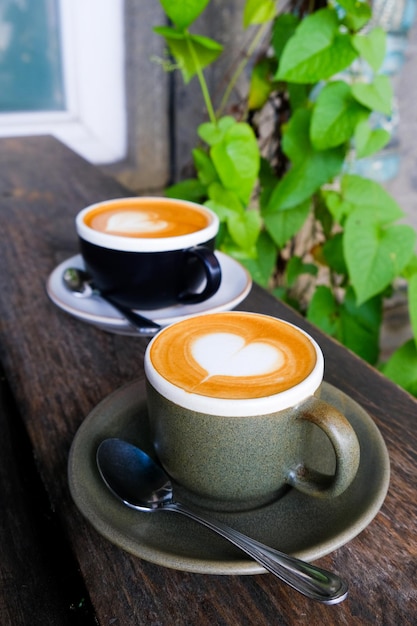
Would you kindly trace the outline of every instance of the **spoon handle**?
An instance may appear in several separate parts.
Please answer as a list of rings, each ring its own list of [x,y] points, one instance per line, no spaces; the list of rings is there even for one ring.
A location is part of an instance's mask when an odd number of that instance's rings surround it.
[[[197,513],[181,504],[176,502],[167,502],[160,510],[174,511],[202,524],[231,542],[250,556],[267,570],[299,592],[310,598],[326,604],[335,604],[344,600],[348,592],[347,584],[336,575],[328,571],[273,549],[227,526],[219,521],[214,521],[203,513]]]
[[[131,309],[115,303],[110,297],[106,296],[99,292],[96,294],[106,301],[115,309],[134,327],[135,327],[138,333],[143,336],[152,336],[162,328],[155,322],[137,313]]]

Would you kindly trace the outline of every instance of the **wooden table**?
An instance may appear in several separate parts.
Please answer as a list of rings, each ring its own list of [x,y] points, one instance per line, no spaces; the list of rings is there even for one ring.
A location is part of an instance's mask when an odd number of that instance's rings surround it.
[[[292,624],[401,625],[417,623],[417,479],[417,402],[351,353],[309,325],[295,313],[256,286],[240,308],[272,314],[301,324],[319,340],[326,358],[326,380],[351,396],[371,415],[387,443],[392,471],[389,493],[377,517],[353,540],[317,562],[343,575],[351,585],[348,600],[332,607],[308,601],[268,574],[248,576],[205,575],[168,569],[129,555],[98,534],[78,511],[69,493],[67,474],[68,452],[79,425],[99,401],[128,381],[143,377],[142,360],[147,340],[108,333],[74,318],[53,305],[45,293],[45,282],[56,265],[78,251],[73,222],[76,211],[92,202],[130,193],[51,137],[0,139],[0,230],[1,234],[0,359],[2,367],[0,405],[0,495],[1,499],[0,620],[1,625],[39,624],[162,625],[255,625]]]

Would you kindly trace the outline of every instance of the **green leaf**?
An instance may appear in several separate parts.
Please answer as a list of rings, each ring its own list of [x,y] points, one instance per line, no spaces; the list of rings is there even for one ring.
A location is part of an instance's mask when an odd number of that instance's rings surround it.
[[[187,179],[165,189],[165,196],[172,198],[178,198],[195,202],[202,202],[207,196],[207,189],[198,179]]]
[[[339,319],[339,307],[330,288],[323,285],[316,288],[309,304],[306,316],[308,320],[320,328],[326,333],[334,337],[338,335]]]
[[[361,57],[367,61],[367,62],[376,73],[379,70],[385,58],[386,52],[386,34],[382,27],[377,27],[365,35],[361,34],[353,35],[352,42],[355,48],[359,53]]]
[[[407,264],[413,254],[416,240],[416,234],[412,228],[405,225],[383,226],[376,222],[373,212],[365,207],[361,209],[357,209],[350,214],[346,220],[344,238],[344,253],[352,284],[358,300],[358,304],[361,304],[373,296],[380,293],[391,284],[393,280]]]
[[[277,185],[271,195],[266,209],[263,214],[271,213],[279,209],[290,209],[304,202],[309,202],[313,194],[324,184],[330,181],[340,172],[343,162],[343,152],[338,149],[334,149],[326,151],[314,153],[307,158],[304,163],[294,167],[288,171]]]
[[[286,280],[289,287],[293,287],[299,276],[307,274],[312,276],[316,276],[318,272],[318,267],[312,263],[304,263],[300,256],[293,255],[289,260],[287,264],[286,271]]]
[[[358,55],[351,43],[350,35],[340,32],[337,14],[333,9],[324,8],[315,12],[302,20],[294,36],[288,41],[281,58],[276,79],[299,83],[314,83],[329,78],[349,66]]]
[[[272,20],[275,16],[276,12],[275,2],[272,0],[246,0],[246,2],[243,13],[243,24],[245,28],[251,25],[262,24]]]
[[[337,233],[336,235],[326,240],[323,246],[323,255],[330,268],[337,273],[341,275],[347,275],[347,268],[344,256],[343,247],[343,233]]]
[[[289,239],[299,231],[305,222],[310,210],[310,199],[299,205],[290,208],[277,210],[263,215],[266,228],[268,233],[279,248],[281,248],[287,243]]]
[[[339,304],[330,288],[326,286],[317,286],[309,305],[307,313],[307,319],[318,326],[325,332],[335,338],[364,359],[371,363],[375,363],[377,359],[379,350],[379,330],[382,314],[381,297],[374,298],[361,306],[357,306],[354,295],[351,289],[347,290],[344,302]]]
[[[386,115],[390,115],[392,111],[393,89],[389,77],[385,75],[377,75],[372,83],[356,83],[352,85],[352,94],[356,100],[371,110],[378,111]]]
[[[415,342],[417,347],[417,272],[409,279],[408,290],[408,301],[410,320]]]
[[[226,189],[234,190],[244,205],[248,204],[253,189],[258,176],[260,161],[259,149],[255,135],[251,127],[246,123],[241,122],[229,127],[225,133],[221,141],[217,143],[211,148],[210,155],[218,173],[222,183]]]
[[[187,31],[181,32],[169,27],[155,27],[153,31],[164,37],[166,42],[182,73],[185,84],[189,82],[193,76],[197,73],[198,69],[202,69],[216,60],[223,50],[223,46],[210,38],[198,35],[191,35]]]
[[[203,186],[207,187],[218,179],[217,173],[209,155],[208,155],[206,151],[200,148],[197,148],[192,151],[193,159],[197,172],[198,178]]]
[[[311,124],[311,139],[312,143],[316,149],[322,150],[340,145],[348,141],[352,136],[357,125],[362,118],[367,115],[367,110],[352,98],[350,85],[343,81],[336,81],[328,84],[320,91],[313,112]]]
[[[364,120],[357,125],[354,135],[354,140],[356,148],[356,154],[357,158],[364,158],[377,152],[383,148],[390,140],[390,133],[384,129],[380,128],[375,129],[371,129],[368,122]]]
[[[288,125],[283,141],[283,148],[285,153],[294,164],[278,183],[270,196],[269,201],[264,210],[264,214],[286,208],[295,207],[307,200],[324,184],[332,180],[341,170],[344,160],[344,149],[336,148],[324,151],[316,151],[309,140],[309,126],[311,115],[310,111],[303,109],[295,111]]]
[[[406,280],[410,280],[414,275],[415,274],[417,274],[417,254],[413,254],[413,255],[409,262],[403,270],[402,275]]]
[[[281,13],[274,22],[271,39],[271,43],[277,59],[279,60],[284,49],[289,39],[293,36],[300,21],[300,19],[291,13]]]
[[[259,183],[260,187],[259,204],[262,212],[267,205],[269,201],[271,194],[277,183],[278,179],[270,162],[265,157],[261,157],[259,173]]]
[[[248,106],[249,110],[254,110],[262,108],[267,101],[274,87],[272,80],[272,59],[266,58],[264,57],[254,66],[251,74],[250,81],[248,99]]]
[[[402,218],[404,214],[398,204],[378,182],[367,179],[357,175],[343,175],[341,182],[341,194],[342,202],[338,209],[340,219],[341,218],[348,215],[357,209],[365,208],[367,211],[372,213],[372,219],[377,223],[382,225],[391,223],[398,219]]]
[[[386,364],[381,367],[382,372],[395,383],[401,386],[411,394],[417,397],[417,349],[414,340],[409,340],[392,355]]]
[[[342,195],[338,192],[333,190],[328,190],[326,189],[321,192],[323,198],[330,213],[333,217],[336,222],[340,224],[346,212],[346,203],[344,203]]]
[[[261,222],[259,214],[254,210],[248,210],[241,213],[230,213],[227,220],[227,224],[229,232],[234,242],[240,247],[245,250],[251,250],[255,244],[259,235],[261,226]]]
[[[166,14],[170,19],[179,29],[183,30],[193,23],[198,16],[202,13],[209,1],[210,0],[159,0]]]
[[[214,210],[221,221],[226,221],[231,213],[241,214],[245,211],[236,193],[233,191],[225,189],[219,182],[213,182],[208,189],[209,200],[205,204]]]
[[[197,130],[198,136],[210,146],[214,145],[222,140],[227,130],[237,122],[232,116],[223,116],[217,123],[207,122],[200,124]]]
[[[355,296],[351,288],[347,290],[344,301],[340,308],[340,334],[338,338],[343,344],[371,364],[376,364],[379,353],[379,331],[382,319],[382,300],[381,296],[377,296],[360,305],[357,304]]]
[[[256,258],[240,259],[241,263],[248,269],[254,281],[263,286],[267,287],[276,265],[277,255],[277,249],[274,243],[267,233],[264,230],[259,236],[256,245]]]
[[[345,9],[346,15],[342,21],[352,30],[360,30],[370,19],[372,15],[372,10],[367,2],[359,0],[339,0],[338,4]]]
[[[310,90],[309,85],[291,83],[287,83],[287,89],[291,110],[294,111],[299,108],[308,106],[308,101]]]
[[[305,159],[310,153],[315,152],[310,140],[310,135],[311,111],[307,109],[299,109],[294,112],[284,130],[282,143],[283,151],[294,165],[302,164]]]

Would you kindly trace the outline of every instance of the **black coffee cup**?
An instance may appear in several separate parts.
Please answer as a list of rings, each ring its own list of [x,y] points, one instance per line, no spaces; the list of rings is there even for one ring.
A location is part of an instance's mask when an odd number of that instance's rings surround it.
[[[204,301],[216,293],[221,283],[221,268],[214,251],[214,244],[219,225],[218,217],[209,208],[191,202],[160,197],[134,197],[114,199],[93,204],[80,211],[76,218],[76,228],[79,238],[80,248],[86,267],[96,287],[115,302],[127,307],[141,309],[156,309],[178,304],[191,304]]]

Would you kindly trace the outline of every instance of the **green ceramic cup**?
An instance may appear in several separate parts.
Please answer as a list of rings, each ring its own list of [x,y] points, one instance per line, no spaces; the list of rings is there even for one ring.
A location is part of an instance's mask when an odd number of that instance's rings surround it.
[[[156,452],[164,468],[182,491],[182,496],[201,506],[216,510],[248,510],[276,500],[292,487],[314,497],[334,498],[343,492],[355,478],[360,456],[359,444],[352,426],[337,409],[320,399],[320,389],[323,377],[324,363],[322,352],[316,342],[302,330],[282,320],[258,314],[241,312],[223,312],[203,315],[186,319],[164,329],[151,340],[145,355],[145,370],[147,381],[147,396],[151,433]]]

